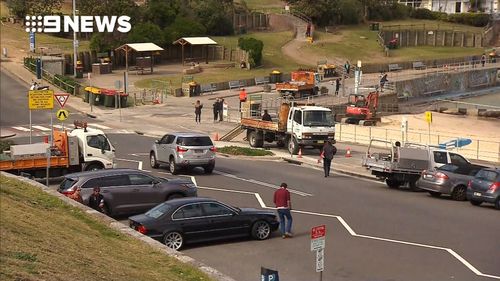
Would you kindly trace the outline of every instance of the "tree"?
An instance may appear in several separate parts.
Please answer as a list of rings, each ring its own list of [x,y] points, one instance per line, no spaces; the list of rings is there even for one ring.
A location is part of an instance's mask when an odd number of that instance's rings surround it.
[[[230,35],[234,33],[232,22],[230,19],[233,13],[233,9],[232,0],[197,0],[192,3],[192,7],[199,22],[203,24],[207,30],[209,35]]]
[[[28,15],[45,15],[52,14],[53,10],[60,9],[63,0],[7,0],[7,6],[11,14],[12,14],[20,18],[23,18]]]
[[[157,25],[162,29],[173,23],[180,11],[180,3],[176,0],[149,0],[146,5],[145,12],[145,20],[149,21]]]
[[[151,42],[161,46],[165,44],[164,36],[162,31],[158,25],[149,22],[136,24],[128,35],[127,40],[128,43],[138,43]]]
[[[249,54],[249,62],[252,68],[253,67],[261,65],[262,61],[263,42],[254,38],[249,37],[245,38],[246,37],[242,37],[238,39],[238,47],[248,52]]]
[[[206,28],[200,23],[192,19],[184,17],[177,17],[173,23],[164,30],[164,37],[167,45],[168,44],[182,37],[197,36],[201,36],[206,34]]]

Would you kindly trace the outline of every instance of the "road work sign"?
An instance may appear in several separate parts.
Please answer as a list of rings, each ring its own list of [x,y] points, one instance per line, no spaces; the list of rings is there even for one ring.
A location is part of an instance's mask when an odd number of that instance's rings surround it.
[[[53,98],[54,93],[53,90],[30,90],[29,93],[29,109],[31,110],[46,109],[53,109],[54,105],[54,96]]]
[[[69,112],[68,111],[64,109],[61,109],[56,112],[56,116],[58,120],[62,121],[66,120],[69,116]]]

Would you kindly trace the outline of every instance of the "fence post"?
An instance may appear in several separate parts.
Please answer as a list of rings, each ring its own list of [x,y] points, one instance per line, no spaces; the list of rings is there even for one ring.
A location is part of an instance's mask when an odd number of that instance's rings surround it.
[[[440,135],[438,133],[438,145],[440,142]]]
[[[369,140],[368,140],[369,142],[372,138],[371,136],[372,134],[372,129],[371,131],[372,127],[369,127]]]
[[[339,123],[340,127],[339,136],[339,141],[342,141],[342,125],[343,124]]]
[[[476,155],[476,159],[479,160],[479,151],[480,141],[478,138],[477,143],[477,148]]]
[[[354,126],[354,141],[356,144],[357,140],[356,142],[357,129],[356,131],[357,126]]]

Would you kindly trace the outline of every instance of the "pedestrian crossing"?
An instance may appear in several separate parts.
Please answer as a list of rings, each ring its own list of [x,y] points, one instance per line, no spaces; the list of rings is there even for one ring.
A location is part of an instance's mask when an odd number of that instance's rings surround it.
[[[2,126],[0,129],[0,136],[7,136],[12,135],[21,136],[30,135],[30,129],[29,125],[23,125],[21,126],[10,126],[12,127]],[[129,134],[134,133],[133,131],[120,129],[115,129],[105,125],[96,123],[91,123],[87,124],[87,128],[98,129],[108,133]],[[31,125],[32,131],[32,135],[41,136],[50,134],[51,130],[50,124],[44,124],[40,125]],[[74,128],[72,125],[66,126],[59,124],[53,124],[54,129],[68,129],[70,130]]]

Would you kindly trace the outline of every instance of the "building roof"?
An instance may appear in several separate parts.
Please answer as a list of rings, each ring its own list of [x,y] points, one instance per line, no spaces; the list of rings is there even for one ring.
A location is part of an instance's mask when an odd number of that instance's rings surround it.
[[[179,44],[183,45],[187,44],[194,45],[214,45],[219,44],[216,42],[208,37],[183,37],[173,42],[173,44]]]
[[[130,44],[125,44],[118,48],[119,49],[131,48],[132,49],[138,52],[151,51],[163,51],[164,49],[153,43],[128,43]]]

